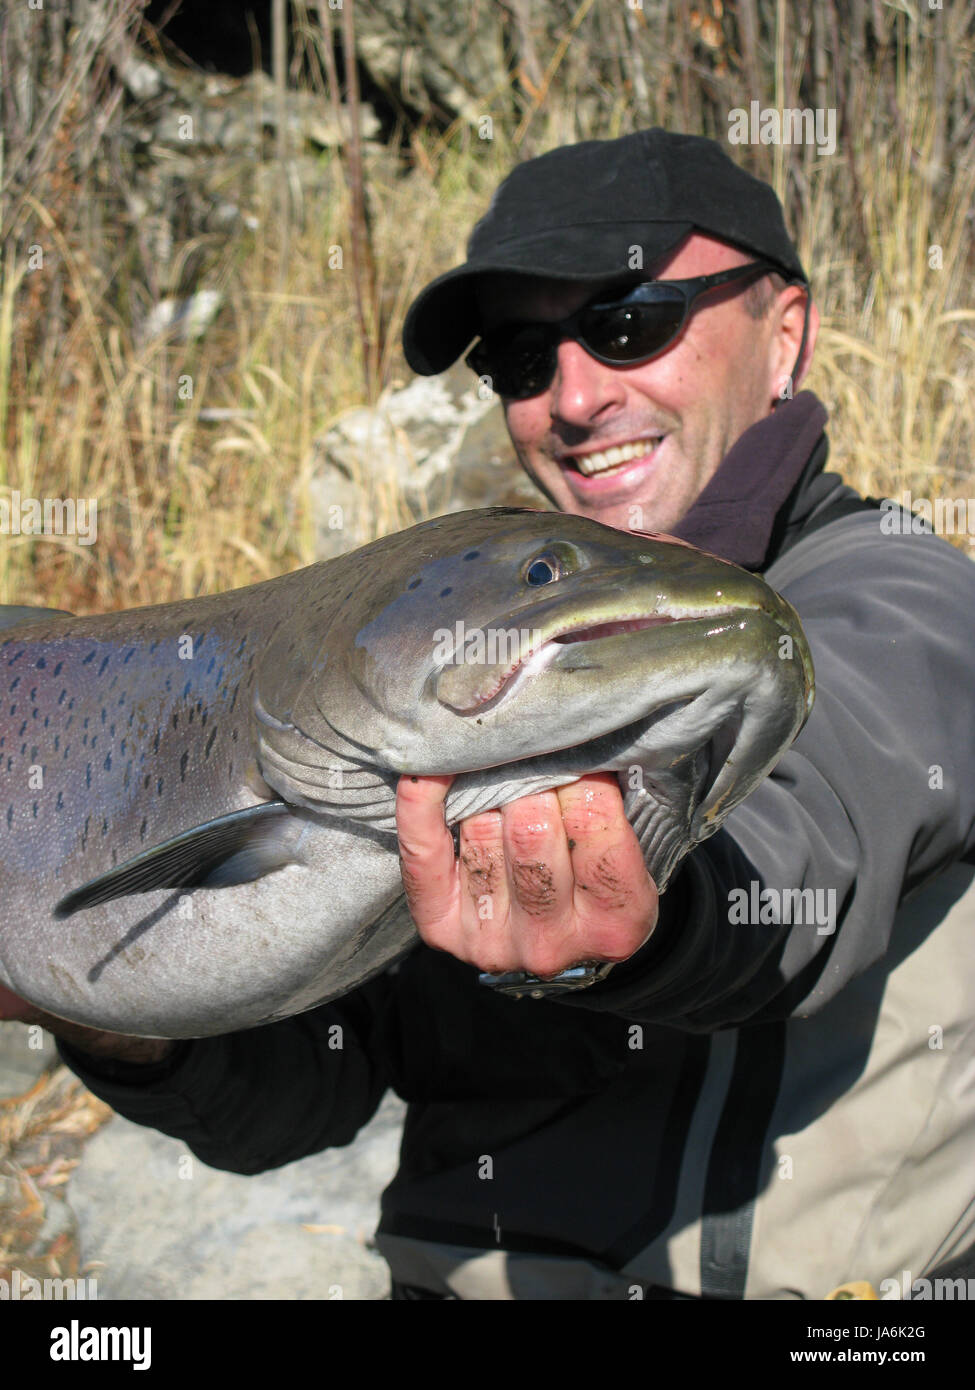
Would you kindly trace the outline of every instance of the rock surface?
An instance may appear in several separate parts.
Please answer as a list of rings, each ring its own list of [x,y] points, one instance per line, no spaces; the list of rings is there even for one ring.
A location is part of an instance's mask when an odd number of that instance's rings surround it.
[[[77,1220],[82,1269],[96,1279],[99,1300],[384,1299],[390,1290],[387,1265],[370,1245],[379,1216],[379,1195],[395,1172],[404,1105],[390,1094],[355,1142],[253,1177],[212,1170],[191,1155],[184,1144],[116,1116],[89,1142],[70,1184],[68,1198]]]
[[[183,1143],[115,1115],[90,1137],[83,1123],[74,1138],[52,1136],[51,1143],[68,1157],[66,1185],[39,1193],[24,1172],[40,1173],[52,1158],[42,1128],[29,1146],[16,1149],[17,1162],[5,1159],[0,1145],[0,1230],[12,1244],[0,1269],[19,1269],[22,1276],[77,1275],[96,1281],[98,1300],[386,1299],[389,1289],[389,1268],[372,1246],[382,1191],[395,1173],[405,1106],[392,1092],[354,1142],[253,1177],[211,1169],[192,1155]],[[41,1031],[42,1047],[29,1046],[33,1034],[21,1024],[1,1023],[0,1028],[0,1098],[23,1096],[57,1055],[51,1036]],[[69,1084],[73,1079],[63,1066],[59,1072]]]
[[[515,459],[499,401],[491,392],[483,393],[470,370],[460,363],[438,376],[420,377],[382,392],[376,407],[358,407],[344,414],[314,445],[302,499],[295,498],[295,512],[308,504],[314,525],[316,559],[327,559],[366,542],[375,535],[373,498],[383,487],[407,502],[415,520],[470,508],[496,506],[549,507]]]

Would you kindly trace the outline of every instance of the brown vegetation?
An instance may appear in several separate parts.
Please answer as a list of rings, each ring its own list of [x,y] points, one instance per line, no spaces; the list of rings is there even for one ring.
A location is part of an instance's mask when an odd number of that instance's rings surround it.
[[[240,215],[225,232],[200,228],[174,175],[169,220],[145,216],[130,134],[140,109],[121,77],[141,25],[141,0],[106,0],[65,10],[9,7],[0,20],[4,144],[0,186],[3,280],[0,295],[0,495],[98,498],[98,542],[88,548],[67,537],[0,537],[0,602],[34,602],[89,611],[163,600],[258,580],[314,559],[304,494],[315,439],[336,415],[405,375],[398,338],[409,299],[426,280],[461,258],[467,232],[512,162],[566,140],[612,134],[654,123],[726,137],[731,108],[821,106],[837,111],[838,143],[833,155],[809,145],[740,145],[731,153],[776,184],[812,279],[824,322],[810,385],[832,410],[833,466],[870,493],[965,496],[975,439],[975,312],[972,307],[973,33],[969,7],[899,9],[862,0],[849,7],[807,1],[662,0],[655,4],[554,3],[536,17],[527,5],[507,6],[509,82],[483,98],[491,136],[469,119],[401,125],[397,149],[357,148],[339,94],[332,42],[349,42],[356,9],[348,0],[329,38],[317,22],[328,6],[293,5],[300,37],[293,63],[274,65],[278,91],[302,82],[346,125],[344,143],[321,153],[314,187],[289,176],[291,151],[278,133],[262,154],[220,174]],[[199,336],[147,335],[140,329],[155,302],[206,288],[223,296],[217,320]],[[412,520],[378,464],[362,481],[362,503],[376,535]],[[143,30],[143,48],[165,60]]]

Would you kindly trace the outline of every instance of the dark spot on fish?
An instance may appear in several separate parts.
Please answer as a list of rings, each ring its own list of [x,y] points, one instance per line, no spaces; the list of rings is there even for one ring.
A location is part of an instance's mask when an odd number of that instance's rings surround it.
[[[123,664],[127,664],[131,659],[135,653],[136,649],[135,647],[130,647],[127,651],[123,659]]]
[[[17,710],[17,704],[15,703],[10,706],[9,713],[11,717],[15,715]]]
[[[67,695],[67,691],[66,687],[61,690],[57,703],[60,705],[65,699]]]
[[[567,840],[567,844],[570,851],[576,847],[576,842],[570,838]]]
[[[147,827],[147,820],[143,817],[140,828],[140,840],[145,838]]]
[[[53,674],[56,678],[60,673],[64,665],[63,661],[58,661],[54,669]]]
[[[106,756],[103,766],[106,771],[111,771],[111,753],[109,752]]]
[[[439,597],[445,597],[452,593],[452,587],[447,587],[441,591]]]
[[[35,820],[37,817],[38,805],[37,801],[32,802],[32,815]]]
[[[107,834],[109,829],[107,819],[103,816],[102,825],[102,833],[103,837]]]
[[[63,793],[59,790],[56,800],[56,810],[60,811],[63,807]]]
[[[232,733],[231,737],[233,742],[238,742],[238,730],[236,727],[232,729]]]
[[[182,697],[180,698],[186,699],[189,695],[191,690],[192,682],[189,678],[186,682],[182,692]]]
[[[146,774],[143,780],[143,785],[144,789],[148,789],[151,779],[151,774]]]
[[[164,779],[160,777],[157,780],[157,795],[161,795],[163,790],[164,783]]]
[[[174,730],[178,728],[178,712],[174,712],[172,718],[172,726]]]
[[[11,683],[9,688],[10,692],[14,691],[20,683],[21,678],[18,674]]]
[[[422,578],[417,578],[408,585],[408,589],[411,590],[415,589],[420,586],[422,582]]]
[[[159,747],[160,735],[160,731],[157,729],[154,736],[153,745],[152,752],[157,754]]]
[[[12,825],[13,817],[13,809],[12,805],[9,805],[7,811],[7,824],[9,829]]]
[[[184,751],[181,756],[180,761],[180,780],[184,782],[185,778],[186,768],[188,763],[189,755],[187,751]]]
[[[205,746],[205,752],[204,756],[208,758],[214,741],[217,734],[217,729],[216,727],[212,730]]]
[[[39,656],[36,661],[35,665],[36,669],[46,669],[46,661],[43,656]]]
[[[106,655],[103,660],[99,668],[98,672],[99,676],[103,674],[110,661],[110,656]]]
[[[464,561],[468,561],[479,557],[480,553],[478,550],[473,550],[466,553],[463,557]]]
[[[86,766],[86,786],[91,787],[91,763],[89,762]]]

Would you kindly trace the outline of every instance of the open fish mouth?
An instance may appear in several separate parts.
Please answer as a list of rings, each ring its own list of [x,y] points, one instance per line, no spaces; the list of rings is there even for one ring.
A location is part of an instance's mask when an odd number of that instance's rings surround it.
[[[632,632],[683,620],[667,615],[656,615],[651,617],[642,617],[623,619],[570,630],[553,636],[547,640],[564,644],[597,640],[603,637],[625,632]]]
[[[651,614],[633,614],[598,623],[580,623],[577,619],[541,631],[541,640],[536,646],[530,643],[505,665],[485,664],[479,668],[460,662],[444,668],[437,681],[437,695],[441,702],[461,715],[482,714],[493,708],[527,678],[537,674],[562,654],[561,649],[679,623],[710,621],[719,627],[740,614],[734,607],[714,607],[705,609],[679,609]],[[470,674],[477,668],[484,674],[480,682]]]

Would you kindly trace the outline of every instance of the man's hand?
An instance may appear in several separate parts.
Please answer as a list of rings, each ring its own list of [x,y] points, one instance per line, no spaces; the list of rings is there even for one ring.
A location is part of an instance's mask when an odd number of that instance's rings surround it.
[[[458,857],[444,820],[443,805],[452,777],[401,777],[397,791],[397,823],[403,881],[410,910],[422,940],[492,974],[522,969],[536,976],[550,976],[585,961],[621,961],[632,955],[650,937],[658,918],[658,896],[635,835],[624,814],[622,796],[614,774],[593,774],[558,790],[524,798],[461,822]]]

